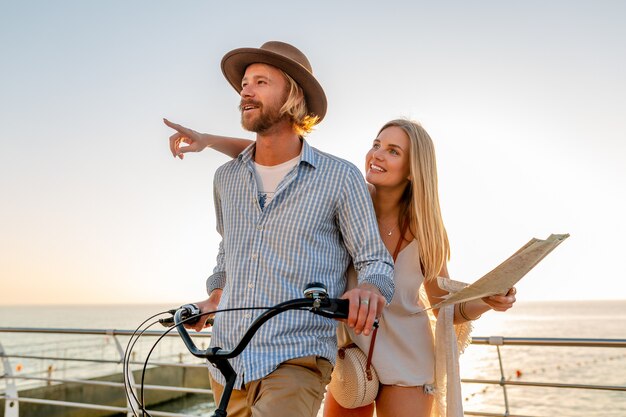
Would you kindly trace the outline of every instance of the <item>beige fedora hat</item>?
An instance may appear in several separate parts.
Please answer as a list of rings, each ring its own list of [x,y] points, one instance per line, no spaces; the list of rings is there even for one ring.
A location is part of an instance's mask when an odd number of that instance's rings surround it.
[[[262,63],[270,65],[282,70],[295,80],[303,90],[309,113],[319,117],[319,122],[324,118],[327,107],[327,102],[325,94],[320,84],[314,77],[310,63],[304,54],[292,45],[277,41],[270,41],[265,43],[259,48],[239,48],[226,53],[221,62],[221,68],[224,75],[237,92],[242,92],[241,81],[248,66],[254,63]]]

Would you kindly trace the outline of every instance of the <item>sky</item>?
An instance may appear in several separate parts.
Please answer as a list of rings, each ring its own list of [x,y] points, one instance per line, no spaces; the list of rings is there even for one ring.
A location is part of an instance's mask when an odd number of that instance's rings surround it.
[[[0,1],[0,135],[3,153],[0,171],[0,304],[183,303],[205,299],[205,280],[214,267],[219,237],[215,230],[212,184],[215,169],[229,159],[208,150],[177,161],[169,153],[168,138],[172,133],[161,121],[163,117],[201,131],[252,138],[239,124],[238,96],[222,76],[219,64],[224,53],[239,47],[258,47],[269,39],[289,42],[305,52],[329,100],[327,117],[307,139],[314,146],[364,167],[364,156],[382,124],[402,116],[420,121],[436,143],[442,211],[453,249],[449,270],[454,279],[473,283],[532,238],[567,232],[571,235],[518,284],[518,300],[626,299],[626,280],[623,271],[626,200],[626,47],[626,3],[619,1],[432,2],[414,1],[219,2],[211,1]]]

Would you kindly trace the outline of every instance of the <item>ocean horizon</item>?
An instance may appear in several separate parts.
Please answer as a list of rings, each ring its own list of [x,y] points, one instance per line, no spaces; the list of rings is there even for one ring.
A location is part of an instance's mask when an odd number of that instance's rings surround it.
[[[626,325],[622,327],[610,325],[613,323],[626,323],[626,299],[614,299],[612,300],[567,300],[545,301],[518,301],[512,309],[505,313],[490,311],[474,323],[474,336],[490,336],[495,335],[525,337],[580,337],[621,338],[626,337]],[[69,327],[107,329],[133,329],[149,316],[176,307],[181,304],[160,302],[131,304],[123,303],[89,304],[30,304],[0,305],[0,327],[49,327],[62,328]],[[611,322],[598,327],[593,319],[606,316],[611,317]],[[572,328],[561,324],[575,318],[583,324]]]

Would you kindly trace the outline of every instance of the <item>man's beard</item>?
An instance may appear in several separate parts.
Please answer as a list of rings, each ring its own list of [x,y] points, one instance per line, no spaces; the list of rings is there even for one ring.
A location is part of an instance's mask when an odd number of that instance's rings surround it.
[[[280,109],[283,105],[271,105],[266,107],[261,102],[250,100],[242,101],[239,107],[241,114],[241,124],[243,128],[249,131],[257,133],[264,133],[278,123],[284,120],[288,116],[280,114]],[[250,104],[256,106],[260,114],[255,117],[246,119],[244,117],[243,106]]]

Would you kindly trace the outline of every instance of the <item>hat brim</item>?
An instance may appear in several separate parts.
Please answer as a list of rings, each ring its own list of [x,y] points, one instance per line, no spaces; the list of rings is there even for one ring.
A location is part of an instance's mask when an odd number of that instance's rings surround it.
[[[267,50],[254,48],[240,48],[227,53],[223,58],[221,62],[221,68],[225,77],[231,85],[239,94],[242,90],[241,81],[245,73],[246,68],[253,63],[261,63],[271,65],[282,70],[295,80],[302,89],[304,93],[309,114],[317,116],[320,123],[326,114],[327,104],[326,96],[320,84],[308,70],[298,63],[282,55]]]

